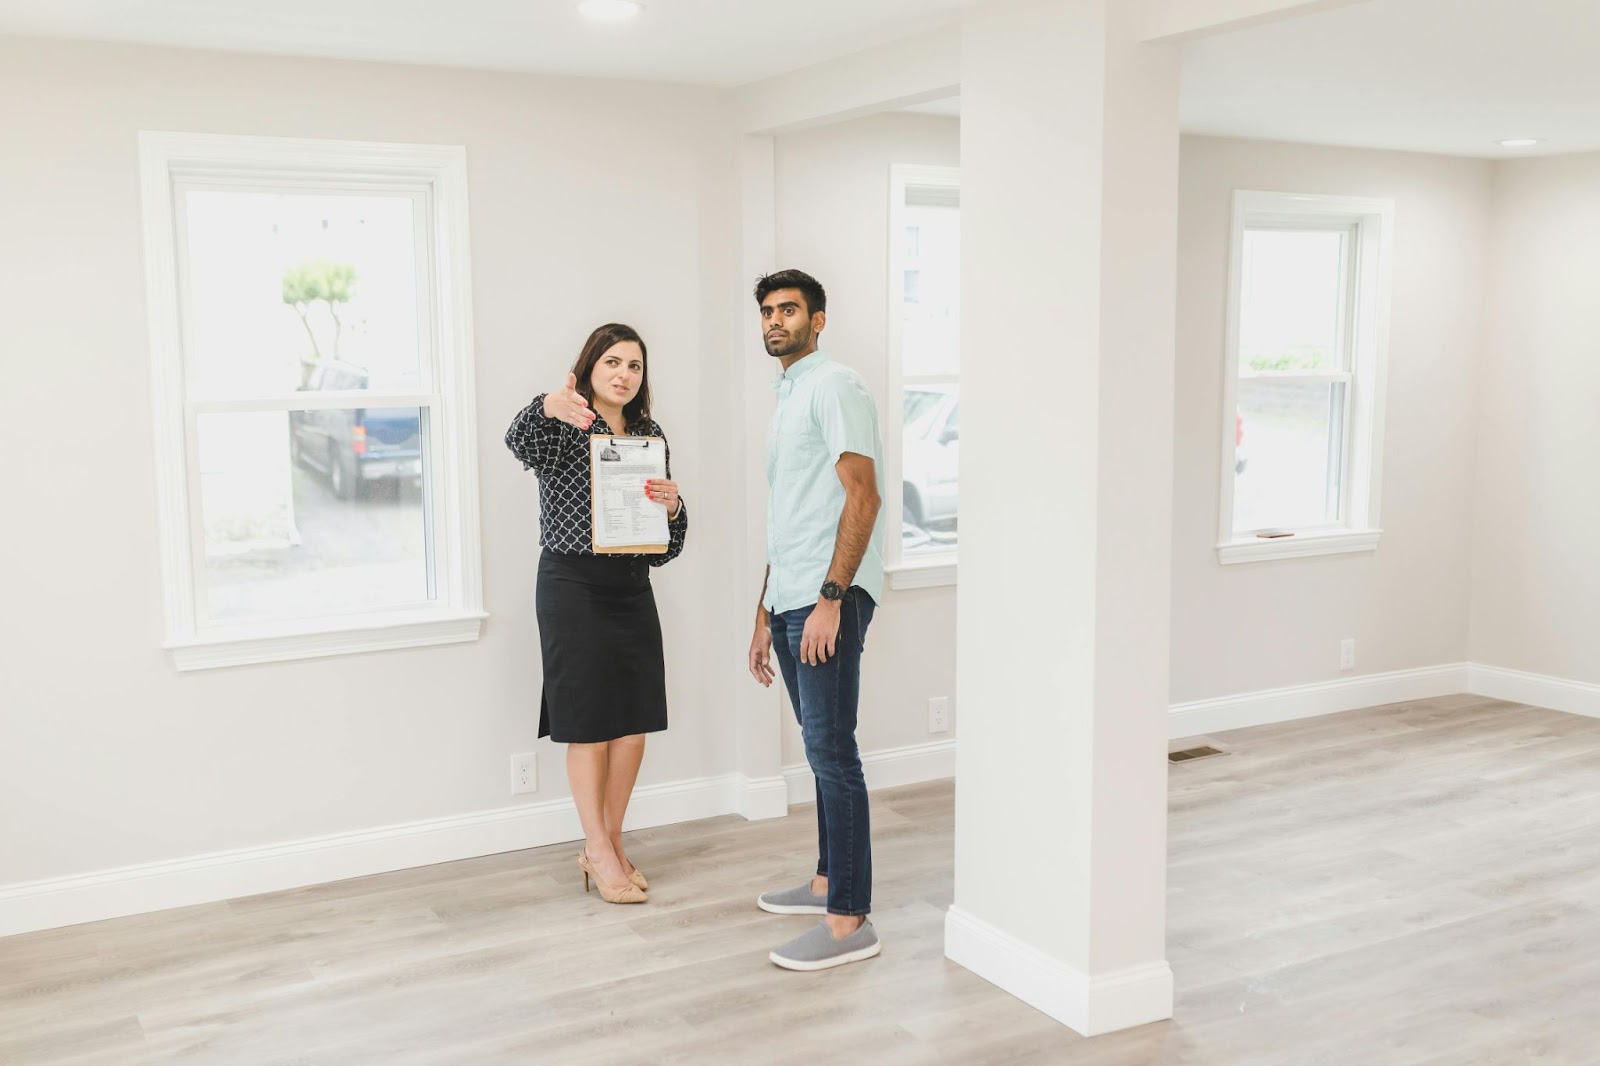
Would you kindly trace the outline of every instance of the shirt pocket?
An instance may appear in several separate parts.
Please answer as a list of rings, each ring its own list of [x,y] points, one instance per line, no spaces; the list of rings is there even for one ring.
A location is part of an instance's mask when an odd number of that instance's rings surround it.
[[[777,441],[776,454],[773,466],[779,476],[816,469],[826,461],[826,448],[824,442],[808,425],[795,431],[783,433]]]

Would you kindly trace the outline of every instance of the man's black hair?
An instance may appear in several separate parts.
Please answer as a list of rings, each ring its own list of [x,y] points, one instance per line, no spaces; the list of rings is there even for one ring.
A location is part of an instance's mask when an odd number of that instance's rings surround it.
[[[759,278],[754,291],[755,298],[759,306],[774,290],[793,289],[800,291],[804,298],[808,315],[826,311],[826,293],[822,285],[811,275],[796,269],[784,269]]]

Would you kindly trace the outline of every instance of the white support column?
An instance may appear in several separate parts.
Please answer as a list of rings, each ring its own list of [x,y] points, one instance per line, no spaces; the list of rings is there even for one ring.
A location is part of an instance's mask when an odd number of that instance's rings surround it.
[[[958,612],[959,700],[964,710],[957,769],[955,902],[945,926],[948,956],[1083,1034],[1100,1033],[1171,1017],[1173,989],[1165,954],[1166,719],[1168,666],[1179,57],[1172,46],[1141,44],[1138,6],[1121,0],[991,0],[968,11],[963,24],[963,354],[970,373],[963,379],[962,586]]]
[[[768,421],[775,404],[773,362],[762,349],[754,299],[752,294],[739,301],[734,321],[730,323],[735,378],[732,446],[739,457],[736,473],[743,525],[736,537],[737,558],[732,559],[726,588],[735,617],[746,620],[741,629],[747,642],[759,598],[766,557],[766,498],[765,443]],[[783,703],[777,685],[764,692],[748,675],[745,643],[734,649],[745,697],[737,702],[739,812],[748,819],[783,817],[788,811],[787,785],[781,773]],[[740,283],[752,291],[757,277],[775,269],[777,235],[774,137],[762,135],[743,135],[740,144],[740,157],[743,248]]]

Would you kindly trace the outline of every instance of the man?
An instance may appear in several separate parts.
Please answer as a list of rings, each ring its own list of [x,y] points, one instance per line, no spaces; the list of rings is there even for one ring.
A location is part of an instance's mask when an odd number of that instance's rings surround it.
[[[860,374],[829,360],[817,345],[826,323],[826,294],[817,280],[799,270],[784,270],[761,278],[755,289],[766,352],[782,362],[778,406],[768,438],[768,568],[749,653],[749,669],[759,684],[772,685],[774,653],[798,719],[816,785],[819,851],[815,877],[805,885],[761,895],[757,905],[771,913],[823,915],[819,925],[769,955],[781,968],[816,971],[873,957],[882,949],[870,919],[871,859],[868,799],[856,738],[861,655],[883,582],[882,446],[875,406]]]

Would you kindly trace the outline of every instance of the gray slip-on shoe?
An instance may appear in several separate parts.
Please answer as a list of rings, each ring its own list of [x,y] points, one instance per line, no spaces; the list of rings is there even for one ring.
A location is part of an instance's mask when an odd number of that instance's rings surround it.
[[[843,939],[835,939],[825,920],[794,940],[770,953],[769,960],[782,968],[799,971],[817,971],[870,958],[881,953],[881,943],[870,920],[865,920],[857,930]]]
[[[826,905],[827,899],[826,894],[813,894],[811,890],[811,880],[793,889],[771,891],[758,896],[758,907],[764,911],[776,914],[810,914],[823,915],[827,913]]]

